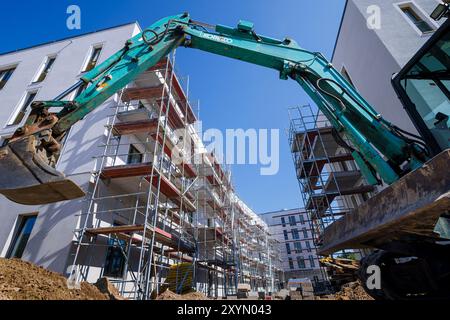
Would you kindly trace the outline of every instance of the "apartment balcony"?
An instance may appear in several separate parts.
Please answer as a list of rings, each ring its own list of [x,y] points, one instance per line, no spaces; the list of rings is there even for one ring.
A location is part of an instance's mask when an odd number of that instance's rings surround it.
[[[347,171],[331,172],[323,189],[320,193],[316,193],[309,196],[305,208],[312,211],[314,209],[319,216],[324,217],[325,211],[329,208],[331,204],[338,196],[342,196],[356,194],[362,194],[374,191],[374,187],[371,185],[357,185],[357,183],[361,181],[362,175],[360,171],[356,170],[352,171]]]
[[[140,185],[142,190],[142,183],[146,183],[151,184],[155,192],[158,187],[159,176],[160,178],[160,185],[159,183],[160,193],[177,205],[183,210],[190,212],[196,212],[196,207],[192,201],[177,188],[176,184],[163,174],[162,175],[152,163],[148,162],[146,163],[141,163],[120,165],[103,168],[101,172],[101,178],[105,180],[107,179],[114,182],[115,184],[124,189],[131,189],[130,192],[135,191],[136,187]],[[144,180],[141,179],[143,176]]]
[[[164,153],[170,159],[173,154],[180,155],[186,153],[178,147],[177,144],[176,138],[170,128],[164,127],[164,123],[156,118],[149,118],[147,119],[129,121],[122,121],[114,124],[112,131],[115,136],[133,135],[137,140],[142,142],[139,144],[149,144],[144,142],[146,142],[149,135],[155,140],[157,140],[162,146],[164,143]],[[192,178],[196,177],[197,175],[193,165],[189,162],[180,161],[177,165],[183,175]],[[164,140],[164,130],[166,135]],[[159,126],[159,133],[158,130],[158,124]]]
[[[148,226],[142,225],[128,225],[93,228],[86,229],[86,234],[93,236],[109,236],[113,235],[119,239],[126,241],[133,244],[139,244],[145,241],[150,241],[154,234],[155,238],[155,241],[169,247],[176,249],[181,252],[188,253],[193,253],[195,250],[195,246],[192,242],[186,241],[177,236],[173,233],[165,231],[157,227]]]

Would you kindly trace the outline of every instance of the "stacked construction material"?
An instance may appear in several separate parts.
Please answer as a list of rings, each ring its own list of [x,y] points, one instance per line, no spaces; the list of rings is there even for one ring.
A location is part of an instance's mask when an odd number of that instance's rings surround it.
[[[178,294],[183,294],[191,291],[193,286],[193,272],[194,268],[192,263],[181,263],[175,264],[170,266],[166,280],[166,283],[169,290]]]
[[[325,267],[331,284],[335,291],[339,291],[343,285],[357,280],[357,276],[356,274],[359,267],[359,261],[350,259],[338,258],[327,257],[320,259],[321,265]]]

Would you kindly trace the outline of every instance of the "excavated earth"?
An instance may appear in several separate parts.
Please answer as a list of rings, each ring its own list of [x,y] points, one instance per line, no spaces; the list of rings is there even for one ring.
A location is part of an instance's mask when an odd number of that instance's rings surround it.
[[[110,293],[106,292],[102,293],[97,287],[91,284],[83,282],[81,284],[80,289],[68,289],[66,278],[59,274],[18,259],[8,259],[0,258],[0,299],[3,300],[108,300],[112,298]]]
[[[374,300],[371,296],[367,294],[361,284],[357,281],[349,283],[348,283],[343,286],[340,291],[334,294],[334,299],[332,300]]]
[[[106,278],[100,279],[95,285],[84,282],[82,282],[79,289],[69,289],[67,285],[67,279],[63,276],[55,272],[50,271],[25,261],[17,259],[8,259],[0,258],[0,300],[120,300],[124,299],[119,294],[115,287],[110,284]],[[364,290],[359,282],[352,282],[343,286],[341,290],[332,296],[324,297],[319,300],[374,300]],[[181,295],[175,293],[167,289],[155,299],[160,300],[209,300],[204,294],[197,292],[192,292]]]
[[[160,294],[156,299],[157,300],[210,300],[205,295],[199,292],[192,292],[181,295],[175,293],[167,289],[167,290]]]

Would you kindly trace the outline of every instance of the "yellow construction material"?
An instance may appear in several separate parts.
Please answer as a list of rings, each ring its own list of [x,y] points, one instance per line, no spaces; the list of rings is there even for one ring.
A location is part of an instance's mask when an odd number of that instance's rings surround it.
[[[169,290],[176,293],[181,294],[188,292],[192,290],[193,282],[193,274],[194,268],[192,263],[181,263],[175,264],[170,266],[166,280],[166,284],[168,285]]]

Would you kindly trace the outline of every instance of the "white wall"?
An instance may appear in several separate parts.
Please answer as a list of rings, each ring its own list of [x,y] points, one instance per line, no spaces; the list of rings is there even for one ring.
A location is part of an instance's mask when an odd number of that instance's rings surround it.
[[[0,55],[0,68],[13,64],[18,64],[17,68],[12,76],[0,93],[0,137],[6,137],[13,133],[16,127],[5,127],[8,121],[24,95],[28,90],[39,90],[36,100],[50,100],[56,96],[78,80],[82,66],[89,52],[92,45],[102,43],[103,47],[99,63],[118,50],[123,47],[124,42],[139,31],[138,25],[133,23],[127,25],[35,47],[6,54]],[[26,206],[15,204],[0,195],[0,212],[2,219],[0,226],[0,252],[3,257],[7,252],[18,215],[24,213],[39,212],[35,225],[22,258],[29,261],[58,272],[64,273],[73,236],[73,232],[77,225],[79,217],[75,215],[85,210],[86,201],[79,199],[56,204],[41,206]],[[100,107],[73,126],[56,169],[63,171],[86,191],[89,187],[89,180],[95,164],[93,157],[101,154],[103,149],[98,146],[105,141],[105,126],[108,116],[113,110],[109,108],[112,102],[111,98]],[[46,56],[57,54],[56,60],[50,72],[44,81],[35,85],[30,85]]]
[[[411,26],[394,4],[404,2],[403,0],[348,0],[333,59],[334,66],[340,71],[344,65],[355,86],[366,100],[386,119],[392,122],[400,127],[413,133],[418,133],[392,88],[391,81],[392,75],[400,70],[404,65],[426,41],[430,35],[420,36]],[[380,7],[381,29],[372,29],[367,28],[368,8],[373,5]],[[429,15],[438,2],[434,0],[414,0],[413,2]]]

